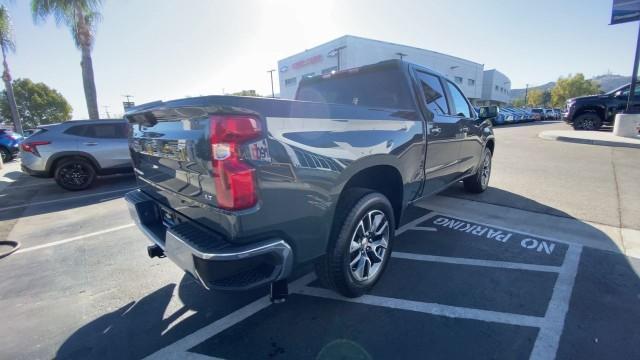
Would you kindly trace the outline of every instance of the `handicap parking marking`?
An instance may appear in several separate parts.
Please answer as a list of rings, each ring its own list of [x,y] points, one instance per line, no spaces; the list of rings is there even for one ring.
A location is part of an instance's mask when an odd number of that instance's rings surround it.
[[[358,298],[347,298],[314,284],[315,275],[309,274],[292,283],[290,300],[283,305],[271,306],[267,297],[261,298],[202,329],[151,355],[152,359],[213,356],[237,358],[266,357],[268,351],[288,357],[314,357],[319,353],[309,353],[320,341],[347,340],[379,357],[384,352],[374,343],[363,342],[358,333],[366,328],[357,316],[344,328],[333,326],[333,322],[349,321],[353,313],[364,311],[354,305],[367,306],[389,319],[402,318],[401,322],[388,320],[385,326],[397,330],[380,334],[378,340],[403,332],[401,344],[420,348],[421,344],[450,333],[453,324],[475,335],[469,337],[469,346],[460,343],[460,338],[441,340],[450,345],[445,351],[455,352],[460,348],[481,347],[494,341],[493,348],[506,347],[504,354],[497,356],[538,359],[553,359],[556,355],[578,269],[582,246],[484,224],[477,223],[435,212],[426,212],[411,219],[399,228],[390,265],[381,280],[371,292]],[[402,284],[394,274],[395,270],[418,277],[432,275],[431,279],[420,284],[426,289],[408,293],[412,281],[407,281],[401,291],[392,288],[392,284]],[[504,290],[508,296],[518,293],[517,285],[528,292],[515,302],[491,305],[493,292]],[[448,294],[430,302],[429,290],[444,286],[456,279],[456,289],[450,288]],[[318,314],[313,321],[300,320],[311,307]],[[538,292],[542,294],[527,308],[517,307]],[[426,339],[415,332],[415,326],[430,331]],[[267,338],[259,336],[262,327],[273,329]],[[517,351],[507,345],[514,343],[522,345]],[[422,314],[406,318],[398,313]],[[448,304],[457,290],[459,299]],[[298,320],[292,322],[287,319],[297,314]],[[448,318],[455,323],[442,323],[443,318]],[[515,339],[507,340],[512,334],[519,334]],[[476,351],[462,357],[477,356]],[[464,285],[466,272],[470,279]],[[419,324],[408,323],[419,318]],[[438,276],[442,279],[439,286],[436,281]],[[387,277],[396,277],[385,283]],[[257,330],[255,336],[247,334]],[[301,306],[305,311],[294,310]],[[464,296],[477,299],[465,300]],[[412,356],[424,356],[424,352]],[[424,351],[433,351],[433,346]],[[317,347],[314,351],[325,351]]]

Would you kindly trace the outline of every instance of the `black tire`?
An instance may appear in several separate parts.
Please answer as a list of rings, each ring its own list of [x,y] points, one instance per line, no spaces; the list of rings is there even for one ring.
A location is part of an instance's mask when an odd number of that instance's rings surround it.
[[[87,189],[93,184],[96,176],[96,171],[92,164],[87,159],[74,157],[61,160],[56,166],[54,174],[55,179],[58,185],[67,190],[76,191]]]
[[[10,151],[7,149],[3,147],[0,147],[0,156],[3,162],[6,163],[7,163],[13,159],[13,157]]]
[[[334,226],[326,255],[318,259],[315,264],[316,272],[322,284],[326,287],[334,290],[346,297],[358,297],[371,289],[379,279],[385,269],[392,250],[395,227],[395,221],[393,209],[389,201],[383,194],[366,189],[355,188],[350,189],[336,211]],[[380,230],[381,235],[366,235],[367,221],[370,228],[379,227],[374,230]],[[356,251],[352,247],[352,241],[358,244]],[[387,240],[386,247],[382,246],[385,235]],[[369,265],[366,276],[367,260]]]
[[[482,158],[479,166],[477,172],[473,175],[464,179],[463,181],[464,187],[467,192],[476,193],[482,193],[487,189],[490,178],[491,173],[492,159],[492,153],[489,148],[485,148],[483,152]]]
[[[573,126],[574,130],[589,130],[594,131],[600,129],[602,125],[602,120],[598,114],[592,112],[588,112],[580,115],[573,120]]]

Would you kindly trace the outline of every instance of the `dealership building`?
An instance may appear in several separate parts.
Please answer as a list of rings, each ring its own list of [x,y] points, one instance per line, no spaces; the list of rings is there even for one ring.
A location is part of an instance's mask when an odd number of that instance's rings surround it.
[[[336,39],[278,61],[280,97],[288,99],[294,98],[300,80],[305,77],[329,73],[333,71],[357,67],[385,60],[402,58],[407,61],[430,68],[441,73],[456,83],[470,100],[475,104],[502,104],[509,101],[510,81],[504,74],[496,70],[484,70],[484,65],[465,59],[424,49],[387,42],[353,36],[346,35]]]

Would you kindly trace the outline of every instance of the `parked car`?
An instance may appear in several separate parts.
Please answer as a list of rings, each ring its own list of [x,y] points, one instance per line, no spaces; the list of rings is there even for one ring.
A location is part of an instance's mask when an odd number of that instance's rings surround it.
[[[10,161],[16,157],[19,151],[19,146],[23,138],[21,135],[10,130],[6,129],[0,129],[0,155],[3,162],[7,162]]]
[[[76,120],[53,125],[43,126],[21,144],[21,164],[23,172],[34,176],[53,177],[60,186],[68,190],[82,190],[91,186],[98,175],[105,175],[132,171],[127,139],[128,125],[124,120]]]
[[[562,109],[556,108],[555,109],[554,107],[553,112],[554,110],[555,120],[559,120],[562,119]]]
[[[271,282],[273,299],[280,300],[286,292],[286,280],[296,268],[313,261],[322,283],[349,297],[360,296],[376,283],[388,262],[396,230],[404,211],[411,202],[442,190],[461,179],[467,192],[482,193],[488,186],[495,141],[489,119],[496,115],[489,110],[479,117],[459,88],[445,77],[429,69],[395,59],[375,64],[304,79],[300,82],[295,100],[225,96],[208,96],[142,105],[127,112],[124,117],[132,124],[130,151],[140,188],[126,195],[133,219],[154,244],[147,249],[150,256],[166,256],[207,288],[234,290],[253,288]]]
[[[554,109],[546,108],[544,110],[544,119],[547,120],[555,120],[555,114],[553,110]]]
[[[532,108],[531,111],[534,117],[534,120],[545,120],[545,114],[544,109],[540,108]]]
[[[615,115],[626,110],[627,102],[630,89],[630,83],[605,94],[579,97],[567,100],[566,105],[566,110],[562,117],[564,121],[572,125],[575,130],[597,130],[603,125],[613,125],[615,120]],[[635,94],[631,98],[631,110],[635,113],[640,113],[640,85],[635,90]]]

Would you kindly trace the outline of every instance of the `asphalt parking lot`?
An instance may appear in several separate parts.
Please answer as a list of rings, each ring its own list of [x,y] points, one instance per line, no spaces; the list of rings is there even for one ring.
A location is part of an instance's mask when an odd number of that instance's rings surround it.
[[[540,130],[565,126],[554,122],[496,128],[498,143],[491,189],[479,197],[470,197],[454,187],[407,210],[397,235],[392,261],[374,291],[358,299],[348,299],[322,288],[308,269],[302,269],[291,285],[292,294],[284,304],[270,304],[266,288],[244,293],[207,292],[165,259],[148,259],[145,238],[131,223],[122,195],[136,186],[133,177],[123,176],[103,179],[89,191],[73,194],[58,188],[52,180],[26,177],[13,170],[5,174],[7,182],[0,192],[0,238],[22,241],[21,251],[0,260],[0,305],[3,321],[0,331],[0,359],[157,358],[302,359],[444,358],[513,359],[640,358],[640,277],[640,255],[635,255],[635,235],[640,229],[640,195],[637,191],[640,150],[548,142],[535,136]],[[597,186],[575,186],[576,177]]]

